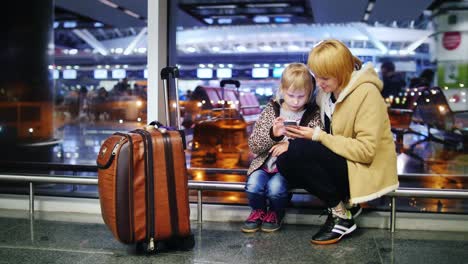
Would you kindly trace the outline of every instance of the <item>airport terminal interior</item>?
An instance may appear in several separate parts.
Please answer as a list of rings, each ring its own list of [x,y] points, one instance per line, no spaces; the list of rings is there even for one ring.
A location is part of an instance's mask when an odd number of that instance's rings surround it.
[[[20,0],[8,5],[4,44],[0,49],[2,60],[0,77],[0,263],[337,263],[468,263],[468,87],[468,0],[279,0],[275,1],[215,0]],[[385,85],[382,95],[387,107],[397,158],[398,190],[360,205],[364,211],[356,220],[358,229],[338,243],[331,245],[312,245],[309,240],[327,218],[324,203],[302,190],[293,191],[281,230],[274,232],[242,233],[241,227],[251,211],[243,187],[247,179],[247,170],[255,156],[249,149],[248,140],[265,106],[277,96],[283,70],[292,62],[307,63],[310,50],[325,39],[339,39],[365,64],[371,64]],[[156,120],[168,127],[176,127],[184,132],[185,156],[189,186],[190,217],[195,246],[191,250],[171,249],[161,244],[157,254],[146,254],[133,245],[127,245],[115,239],[101,216],[96,159],[104,141],[116,132],[126,132],[141,128]],[[159,72],[166,66],[176,67],[178,80],[169,79],[164,86]]]

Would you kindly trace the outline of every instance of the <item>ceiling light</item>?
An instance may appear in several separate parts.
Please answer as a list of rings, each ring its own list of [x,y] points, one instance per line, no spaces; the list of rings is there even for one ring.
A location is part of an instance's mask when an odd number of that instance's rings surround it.
[[[118,8],[118,5],[110,1],[106,0],[99,0],[100,2],[113,8]]]
[[[270,22],[270,18],[267,16],[255,16],[254,18],[253,16],[253,21],[256,23],[268,23]]]
[[[364,15],[363,21],[368,21],[369,17],[370,17],[370,13],[367,13],[367,11]]]
[[[217,9],[228,8],[232,9],[238,7],[235,5],[212,5],[208,6],[197,6],[197,9]]]
[[[287,3],[267,3],[265,4],[247,4],[246,6],[250,8],[269,7],[287,7],[291,5]]]
[[[140,19],[140,15],[137,14],[129,10],[124,10],[125,13],[129,15],[138,19]]]
[[[203,20],[208,24],[213,24],[214,20],[211,18],[204,18]]]
[[[366,10],[367,12],[371,12],[374,6],[374,2],[369,2]]]
[[[232,19],[230,18],[220,18],[217,20],[218,24],[230,24],[232,23]]]

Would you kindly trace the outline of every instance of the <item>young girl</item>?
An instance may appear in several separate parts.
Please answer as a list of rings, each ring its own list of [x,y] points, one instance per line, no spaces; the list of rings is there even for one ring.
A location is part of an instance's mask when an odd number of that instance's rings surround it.
[[[288,149],[288,142],[284,135],[286,131],[284,121],[294,120],[299,125],[312,127],[321,126],[319,110],[312,97],[315,85],[315,81],[306,65],[301,63],[291,63],[283,71],[277,100],[269,102],[256,123],[253,132],[248,141],[250,149],[257,156],[252,162],[247,173],[248,177],[245,188],[252,211],[242,227],[242,232],[255,232],[260,229],[266,232],[273,232],[280,229],[285,212],[285,208],[289,201],[288,185],[286,181],[276,168],[276,157]]]

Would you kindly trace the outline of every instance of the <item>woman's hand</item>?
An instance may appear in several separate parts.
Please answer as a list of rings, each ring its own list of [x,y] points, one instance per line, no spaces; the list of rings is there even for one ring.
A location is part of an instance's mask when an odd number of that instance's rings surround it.
[[[291,138],[301,138],[312,139],[312,137],[314,133],[314,128],[302,126],[288,126],[285,128],[286,132],[285,135]]]
[[[285,135],[286,130],[285,129],[284,123],[284,118],[282,117],[278,117],[274,119],[272,128],[273,126],[272,133],[273,131],[273,136],[278,137],[284,135]]]
[[[287,151],[289,146],[289,142],[288,141],[284,141],[282,142],[277,144],[272,147],[269,152],[271,153],[271,156],[276,157]]]

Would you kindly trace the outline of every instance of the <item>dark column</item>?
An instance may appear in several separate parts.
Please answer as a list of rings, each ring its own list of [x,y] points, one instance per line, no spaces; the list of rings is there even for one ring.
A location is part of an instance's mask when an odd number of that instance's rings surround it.
[[[45,140],[51,139],[53,132],[53,84],[49,77],[48,65],[52,64],[53,48],[53,0],[16,0],[6,2],[4,7],[2,28],[2,39],[0,46],[0,127],[0,138],[9,142],[14,138],[18,142]]]

